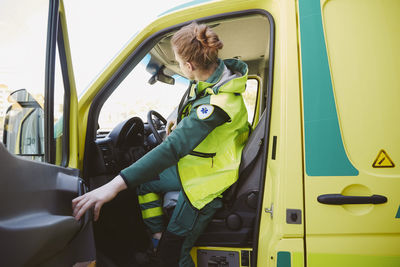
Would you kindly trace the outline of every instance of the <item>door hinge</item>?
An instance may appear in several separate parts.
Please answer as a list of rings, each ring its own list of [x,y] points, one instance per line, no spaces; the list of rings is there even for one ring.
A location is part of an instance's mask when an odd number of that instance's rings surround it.
[[[265,207],[265,212],[270,214],[272,220],[273,216],[273,204],[272,202],[271,207],[270,209],[266,208]]]

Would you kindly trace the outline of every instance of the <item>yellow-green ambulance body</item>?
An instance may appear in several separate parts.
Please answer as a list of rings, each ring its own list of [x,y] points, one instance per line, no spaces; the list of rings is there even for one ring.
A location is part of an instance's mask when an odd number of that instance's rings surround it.
[[[394,267],[400,265],[400,1],[394,0],[261,0],[191,1],[164,13],[133,37],[78,99],[74,80],[64,7],[62,1],[51,1],[58,32],[52,35],[50,22],[48,46],[48,68],[51,69],[51,45],[58,41],[66,89],[63,122],[56,125],[64,130],[55,129],[50,116],[45,121],[45,163],[40,165],[51,184],[54,173],[44,171],[49,168],[80,170],[68,175],[77,183],[85,182],[92,189],[114,177],[122,167],[118,162],[123,157],[113,157],[128,147],[136,151],[136,139],[124,141],[121,136],[127,136],[136,125],[131,115],[120,120],[128,120],[102,136],[97,130],[99,117],[104,104],[113,92],[117,92],[130,74],[148,57],[146,67],[158,84],[171,77],[177,82],[182,75],[176,62],[169,41],[173,33],[183,26],[193,21],[209,24],[225,43],[220,58],[239,58],[249,65],[249,88],[253,88],[254,94],[250,101],[252,131],[238,182],[222,210],[210,224],[191,252],[197,266],[320,267]],[[127,218],[122,214],[132,208],[125,201],[135,201],[133,196],[125,196],[104,214],[103,224],[94,223],[97,254],[79,258],[67,257],[70,261],[97,260],[101,258],[115,263],[128,254],[113,252],[111,248],[124,244],[116,233],[114,241],[103,233]],[[59,253],[72,249],[66,246],[40,259],[26,256],[27,262],[60,262]],[[69,234],[72,241],[92,223],[88,218],[84,225],[73,226]],[[48,92],[45,98],[45,114],[51,110],[51,75],[48,73]],[[30,211],[22,209],[10,214],[8,219]],[[7,155],[9,161],[19,165],[21,160]],[[83,190],[79,190],[62,200],[67,202]],[[122,225],[120,231],[133,231],[129,225]],[[134,163],[133,153],[123,164]],[[149,122],[144,122],[145,139],[152,134],[145,131]],[[6,262],[12,262],[13,246]],[[5,217],[0,219],[0,234],[2,227]],[[6,244],[0,240],[0,248]],[[1,149],[0,156],[7,153]],[[142,99],[138,93],[134,98]]]

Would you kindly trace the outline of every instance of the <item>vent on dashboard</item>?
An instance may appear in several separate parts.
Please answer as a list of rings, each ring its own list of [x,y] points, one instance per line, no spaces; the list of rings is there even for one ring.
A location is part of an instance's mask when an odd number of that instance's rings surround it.
[[[109,155],[113,154],[111,152],[111,150],[108,144],[106,143],[102,143],[98,144],[98,145],[100,149],[103,154],[103,156]]]
[[[112,149],[109,143],[98,143],[98,146],[101,151],[104,163],[105,166],[108,172],[112,171],[116,163],[114,159]]]

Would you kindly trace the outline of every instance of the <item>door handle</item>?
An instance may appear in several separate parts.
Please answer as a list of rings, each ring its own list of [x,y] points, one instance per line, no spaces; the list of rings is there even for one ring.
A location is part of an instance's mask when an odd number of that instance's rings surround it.
[[[90,209],[81,217],[80,221],[79,219],[81,225],[81,229],[83,229],[89,221],[92,215],[92,210]],[[82,179],[80,178],[78,178],[78,196],[80,196],[88,192],[88,189],[86,185]]]
[[[354,204],[380,204],[388,202],[386,197],[381,195],[363,196],[345,196],[341,194],[324,194],[317,197],[318,202],[325,204],[332,205]]]

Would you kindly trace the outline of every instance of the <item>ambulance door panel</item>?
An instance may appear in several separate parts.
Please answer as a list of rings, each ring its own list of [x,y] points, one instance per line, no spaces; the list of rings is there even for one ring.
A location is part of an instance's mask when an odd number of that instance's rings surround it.
[[[302,88],[304,109],[305,193],[307,262],[309,266],[400,266],[400,251],[397,246],[400,242],[399,212],[400,206],[400,129],[399,124],[395,122],[400,120],[400,77],[398,73],[400,66],[400,27],[400,20],[397,15],[400,10],[400,3],[396,1],[387,1],[383,3],[375,1],[367,2],[334,0],[330,1],[299,2],[299,14],[301,46]]]
[[[90,259],[83,256],[92,248],[83,236],[90,236],[89,214],[80,221],[76,221],[72,216],[71,199],[84,192],[84,187],[81,180],[77,177],[78,171],[25,159],[11,155],[0,143],[0,158],[2,174],[0,181],[0,247],[1,253],[0,266],[34,266],[44,264],[52,259],[56,254],[58,259],[54,263],[68,262],[72,265],[77,262]]]

